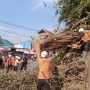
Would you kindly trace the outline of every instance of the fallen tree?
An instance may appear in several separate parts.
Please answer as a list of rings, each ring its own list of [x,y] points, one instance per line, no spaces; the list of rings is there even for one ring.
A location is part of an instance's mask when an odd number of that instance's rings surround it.
[[[88,84],[87,78],[88,76],[88,72],[87,70],[88,66],[86,66],[86,62],[83,58],[82,53],[80,53],[75,50],[75,51],[72,49],[67,52],[65,51],[65,47],[68,45],[72,44],[75,40],[76,42],[76,37],[75,37],[77,32],[72,30],[68,30],[67,32],[67,30],[53,35],[52,36],[41,39],[39,39],[39,38],[34,41],[34,44],[37,40],[40,44],[42,48],[43,47],[44,50],[57,51],[57,50],[61,52],[59,53],[64,52],[63,55],[62,59],[61,56],[61,54],[57,55],[59,56],[53,59],[54,65],[56,64],[56,66],[57,66],[59,70],[59,74],[58,74],[55,76],[59,78],[58,79],[62,78],[62,81],[60,81],[60,86],[62,82],[61,90],[89,90],[87,89],[86,89]],[[57,64],[55,63],[56,61],[57,63]]]
[[[58,69],[57,71],[56,69],[54,70],[58,72],[54,72],[54,74],[50,82],[52,90],[90,90],[87,87],[88,83],[87,79],[88,75],[87,67],[85,63],[87,60],[86,61],[85,56],[83,59],[82,53],[77,53],[77,52],[72,50],[72,49],[67,52],[64,51],[67,49],[63,48],[74,41],[72,40],[76,40],[75,36],[76,32],[72,31],[66,31],[52,35],[52,37],[48,37],[43,39],[38,39],[39,43],[42,45],[44,45],[44,48],[48,50],[61,51],[58,54],[58,56],[54,57],[52,61],[53,65],[57,66],[57,70]],[[34,71],[33,69],[33,74],[25,73],[21,72],[19,73],[5,74],[7,73],[0,75],[0,89],[3,90],[13,90],[11,89],[16,90],[36,90],[37,82],[36,84],[37,80],[37,76],[36,73],[38,69],[37,67]],[[61,60],[61,55],[60,53],[63,52],[65,53],[63,53],[63,57]],[[36,41],[35,39],[33,43],[37,42]],[[53,55],[56,53],[52,54]],[[87,58],[89,57],[88,55]],[[55,47],[54,45],[55,43]],[[55,63],[56,62],[58,63]]]
[[[32,41],[32,43],[35,43],[37,40],[40,44],[42,48],[43,47],[44,50],[53,50],[58,49],[64,47],[69,44],[70,44],[75,40],[77,39],[75,38],[76,32],[72,31],[65,30],[67,31],[57,33],[52,35],[52,36],[41,39],[38,38]]]

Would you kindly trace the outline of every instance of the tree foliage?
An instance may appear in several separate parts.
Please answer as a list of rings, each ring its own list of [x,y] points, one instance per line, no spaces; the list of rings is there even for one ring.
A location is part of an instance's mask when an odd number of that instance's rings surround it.
[[[77,22],[85,17],[87,17],[90,13],[90,0],[58,0],[57,4],[56,5],[56,14],[58,14],[59,15],[58,20],[59,24],[61,21],[65,21],[67,25],[71,26],[75,24]],[[90,25],[90,21],[88,21],[83,23],[88,24]]]
[[[0,35],[0,43],[2,43],[2,37]]]

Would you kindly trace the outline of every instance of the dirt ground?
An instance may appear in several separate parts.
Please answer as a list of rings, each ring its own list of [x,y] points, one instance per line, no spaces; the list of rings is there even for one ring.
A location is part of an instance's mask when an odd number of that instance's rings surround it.
[[[70,59],[69,57],[63,60],[63,63],[65,64],[59,65],[58,66],[58,73],[60,74],[53,76],[53,77],[50,82],[52,90],[90,90],[90,82],[89,84],[90,78],[89,79],[90,75],[90,68],[89,70],[90,66],[89,67],[90,63],[90,55],[86,56],[88,57],[80,57],[82,56],[73,59],[76,61],[71,61],[73,60],[72,58]],[[36,73],[31,74],[31,71],[34,70],[38,63],[36,62],[38,61],[30,61],[28,64],[28,68],[27,72],[23,71],[24,72],[11,72],[7,74],[4,71],[0,70],[1,71],[0,74],[0,90],[38,90],[36,89],[37,85],[37,77]]]

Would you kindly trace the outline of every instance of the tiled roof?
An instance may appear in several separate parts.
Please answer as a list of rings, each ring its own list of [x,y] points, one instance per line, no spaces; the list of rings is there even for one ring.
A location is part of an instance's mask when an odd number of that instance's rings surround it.
[[[53,33],[45,29],[41,29],[38,33],[38,34],[42,33],[46,32],[45,33],[49,34],[53,34]]]

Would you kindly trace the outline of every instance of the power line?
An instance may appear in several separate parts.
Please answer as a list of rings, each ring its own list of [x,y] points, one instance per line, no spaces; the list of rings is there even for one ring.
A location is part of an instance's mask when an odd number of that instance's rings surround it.
[[[11,23],[1,20],[0,21],[0,22],[8,25],[16,27],[25,29],[26,30],[38,31],[38,29],[32,29],[24,26],[18,25]],[[14,35],[26,37],[33,38],[33,36],[31,35],[23,35],[13,32],[7,31],[9,30],[1,29],[2,31],[7,33],[14,34]],[[31,40],[27,41],[25,41],[14,43],[15,44],[27,42],[31,42]]]
[[[25,37],[34,38],[33,36],[30,37],[30,35],[23,35],[11,32],[7,31],[9,30],[2,29],[3,32],[14,34],[16,35]],[[31,42],[33,40],[29,40],[25,41],[20,41],[12,44],[24,43],[27,42]]]
[[[31,37],[29,36],[33,37],[30,35],[23,35],[12,32],[9,31],[4,29],[0,29],[3,31],[1,32],[5,32],[13,34],[20,36],[27,37]]]
[[[24,26],[11,23],[1,20],[0,21],[0,22],[8,25],[20,28],[26,29],[27,30],[38,31],[38,29],[34,29],[27,27]]]

